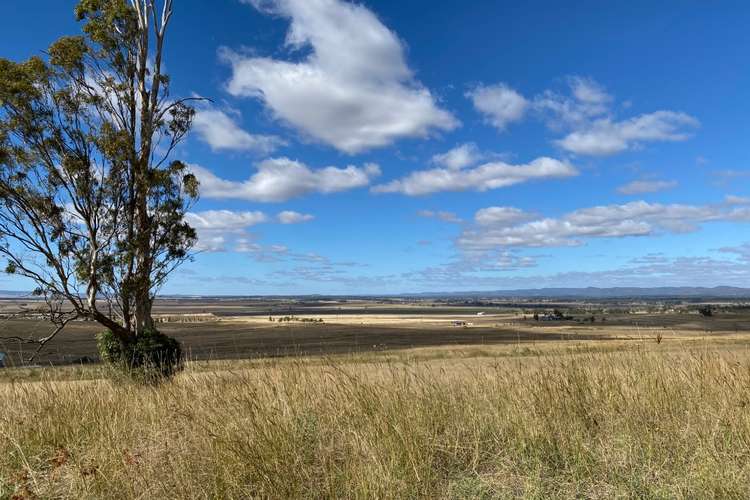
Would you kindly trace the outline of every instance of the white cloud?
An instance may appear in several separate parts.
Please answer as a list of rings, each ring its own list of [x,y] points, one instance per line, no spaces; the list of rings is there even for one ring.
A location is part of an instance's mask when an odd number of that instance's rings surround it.
[[[254,260],[258,262],[275,262],[302,263],[308,266],[307,269],[320,268],[326,268],[330,269],[359,267],[361,265],[353,262],[343,262],[333,261],[327,257],[318,254],[313,252],[295,252],[285,245],[275,244],[267,245],[258,243],[250,238],[237,239],[233,251],[247,254]],[[283,275],[286,271],[274,271],[274,275],[279,274]]]
[[[713,221],[750,221],[750,208],[728,208],[722,205],[693,205],[648,203],[642,200],[621,205],[600,206],[576,210],[558,218],[543,218],[517,224],[510,223],[503,215],[515,213],[507,207],[494,207],[478,211],[475,216],[476,227],[467,228],[459,237],[458,246],[471,252],[510,247],[553,247],[582,245],[587,238],[605,238],[652,235],[662,233],[678,233],[695,231],[701,223]],[[527,215],[516,209],[519,218]],[[493,212],[502,216],[493,220]]]
[[[248,2],[263,12],[274,14],[290,20],[291,24],[286,39],[286,45],[293,50],[311,50],[300,62],[293,62],[239,54],[226,49],[222,51],[222,58],[232,66],[233,73],[227,87],[231,95],[258,98],[280,119],[310,136],[348,153],[356,153],[375,147],[385,146],[402,137],[425,137],[435,130],[452,130],[460,124],[449,112],[440,109],[430,91],[415,79],[405,60],[401,41],[373,13],[362,5],[338,0],[253,0]]]
[[[263,212],[257,211],[234,212],[229,210],[209,210],[201,212],[190,212],[186,214],[185,219],[191,226],[197,230],[213,230],[232,231],[242,229],[268,221],[267,217]]]
[[[232,249],[236,252],[243,253],[248,253],[257,252],[261,251],[262,247],[261,245],[248,238],[240,238],[236,240],[234,249]]]
[[[444,222],[453,223],[461,223],[462,219],[458,217],[455,213],[447,211],[437,211],[437,212],[430,210],[421,210],[417,212],[420,217],[429,218],[436,218]]]
[[[445,153],[433,156],[432,161],[435,164],[453,170],[459,170],[468,166],[475,164],[485,158],[479,151],[476,144],[468,143],[456,147]]]
[[[623,121],[614,121],[608,118],[596,120],[580,129],[572,132],[556,143],[566,150],[577,154],[597,156],[603,156],[610,155],[639,147],[640,143],[657,141],[666,142],[683,141],[691,137],[685,129],[691,129],[698,126],[699,122],[694,118],[684,113],[662,110],[647,114],[643,114]]]
[[[571,177],[578,174],[577,170],[569,164],[552,158],[540,157],[527,164],[513,165],[498,161],[487,163],[468,169],[437,168],[413,172],[403,178],[373,187],[372,191],[378,193],[400,193],[412,196],[424,195],[436,192],[447,191],[466,191],[470,190],[483,191],[505,187],[534,180]]]
[[[725,198],[725,203],[729,205],[750,205],[750,197],[744,197],[733,195],[726,195]]]
[[[272,260],[271,257],[286,253],[288,249],[281,245],[274,245],[266,246],[255,242],[253,235],[248,232],[249,228],[262,223],[277,222],[283,224],[291,224],[300,223],[312,220],[314,216],[293,211],[282,211],[272,218],[260,211],[209,210],[198,212],[190,212],[186,214],[185,219],[198,233],[198,242],[196,250],[207,252],[223,252],[228,250],[244,253],[253,253],[258,260]]]
[[[415,271],[404,273],[401,277],[412,286],[415,282],[424,285],[428,284],[429,288],[435,289],[435,285],[445,291],[449,290],[464,289],[474,290],[490,281],[510,279],[518,279],[507,275],[509,272],[529,269],[537,266],[537,260],[534,256],[520,255],[514,250],[502,250],[471,254],[464,253],[461,258],[442,265],[433,266]]]
[[[508,124],[522,119],[529,105],[528,101],[520,94],[505,84],[501,83],[496,85],[484,86],[481,85],[470,91],[465,95],[471,99],[475,108],[484,115],[489,123],[501,131],[505,130]]]
[[[520,256],[508,251],[504,251],[499,254],[495,260],[490,262],[490,265],[494,265],[498,270],[514,270],[526,268],[536,267],[537,263],[535,258],[528,256]]]
[[[475,222],[482,226],[501,226],[512,225],[533,218],[533,215],[514,207],[488,207],[477,211],[475,215]]]
[[[203,167],[192,165],[191,169],[201,182],[201,195],[206,198],[223,199],[240,199],[259,202],[279,202],[311,193],[319,193],[326,194],[348,190],[369,185],[372,179],[380,174],[380,168],[374,164],[367,164],[361,167],[351,166],[340,168],[331,166],[318,169],[312,169],[300,162],[286,158],[276,158],[263,161],[257,164],[257,172],[245,181],[234,181],[222,179]]]
[[[233,251],[240,253],[250,254],[255,261],[267,263],[270,262],[278,262],[287,258],[290,253],[289,248],[284,245],[263,245],[255,242],[251,239],[247,238],[241,238],[236,241]]]
[[[199,231],[199,238],[194,248],[194,250],[201,252],[222,252],[226,251],[226,238],[221,235],[202,234]]]
[[[576,77],[572,77],[569,82],[571,87],[572,93],[578,102],[589,106],[590,110],[600,109],[604,110],[605,108],[613,99],[605,90],[602,86],[593,80],[588,78]]]
[[[660,192],[666,190],[674,188],[679,184],[675,181],[653,180],[636,180],[616,188],[618,192],[625,195],[634,195],[639,194]]]
[[[601,117],[610,114],[609,106],[613,99],[599,84],[592,80],[578,77],[572,77],[567,80],[571,96],[567,96],[548,90],[534,98],[532,107],[544,115],[550,128],[557,130],[567,127],[579,127],[584,126],[595,117]]]
[[[439,266],[405,274],[404,278],[413,286],[420,286],[425,289],[474,290],[491,288],[496,289],[528,289],[570,287],[578,288],[587,287],[653,287],[676,286],[717,286],[721,285],[745,287],[750,279],[750,268],[745,261],[715,259],[707,257],[678,257],[676,258],[663,258],[648,262],[643,259],[635,259],[627,265],[618,268],[594,272],[570,271],[549,274],[525,275],[510,275],[484,272],[480,274],[475,267],[456,265]]]
[[[303,214],[298,212],[292,211],[281,211],[277,216],[278,221],[283,224],[294,224],[306,222],[313,220],[315,217],[309,214]]]
[[[210,107],[199,107],[196,111],[193,121],[193,128],[206,143],[215,151],[249,151],[267,154],[272,152],[286,143],[281,138],[269,135],[254,135],[247,132],[240,127],[233,118],[224,112]]]
[[[199,212],[190,212],[185,215],[185,221],[198,232],[198,242],[195,250],[206,252],[225,252],[228,241],[239,235],[245,234],[247,228],[268,221],[268,217],[263,212],[255,211],[236,212],[228,210],[211,210]]]
[[[738,260],[747,264],[750,264],[750,243],[745,243],[735,247],[724,247],[717,250],[723,253],[734,254]]]
[[[688,139],[692,130],[700,125],[698,120],[686,113],[664,110],[639,115],[623,120],[617,120],[614,116],[611,106],[614,100],[601,85],[590,79],[574,77],[568,79],[570,97],[549,90],[534,98],[533,107],[545,117],[549,127],[555,131],[568,130],[567,135],[554,142],[565,150],[581,155],[604,156],[638,148],[645,142],[667,142],[682,141]]]

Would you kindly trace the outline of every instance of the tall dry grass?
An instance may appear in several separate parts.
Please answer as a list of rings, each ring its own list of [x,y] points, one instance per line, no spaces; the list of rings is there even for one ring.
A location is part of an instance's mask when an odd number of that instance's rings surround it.
[[[750,367],[747,355],[703,352],[688,353],[645,352],[434,360],[427,362],[279,362],[239,365],[237,370],[189,370],[172,383],[159,387],[115,386],[104,380],[13,382],[0,384],[0,498],[348,498],[645,497],[747,497],[750,492]]]

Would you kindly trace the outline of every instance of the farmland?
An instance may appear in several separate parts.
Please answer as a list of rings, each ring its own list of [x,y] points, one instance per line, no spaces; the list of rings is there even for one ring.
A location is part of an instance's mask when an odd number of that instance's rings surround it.
[[[514,304],[495,302],[462,303],[458,301],[351,299],[310,300],[305,299],[162,299],[154,310],[160,329],[182,341],[190,359],[201,360],[240,359],[287,356],[328,355],[434,347],[561,343],[566,342],[601,342],[626,344],[647,339],[668,343],[710,338],[718,342],[741,341],[750,329],[750,310],[741,303],[714,303],[721,313],[705,318],[697,312],[699,305],[689,303],[669,304],[654,302],[529,301]],[[16,364],[31,347],[9,337],[23,338],[49,331],[51,326],[34,316],[35,303],[7,299],[0,302],[0,325],[3,331],[0,350],[8,353],[10,362]],[[96,359],[95,335],[101,328],[94,323],[74,322],[49,345],[38,359],[39,364],[70,364]],[[546,321],[543,315],[564,310],[569,320]],[[533,320],[541,314],[543,320]]]

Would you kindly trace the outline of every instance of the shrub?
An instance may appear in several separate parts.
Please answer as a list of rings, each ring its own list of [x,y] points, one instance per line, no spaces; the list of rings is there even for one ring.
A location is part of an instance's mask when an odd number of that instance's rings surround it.
[[[175,339],[163,334],[155,329],[151,329],[136,337],[132,342],[126,343],[121,342],[111,331],[107,330],[97,335],[97,345],[102,360],[139,383],[155,384],[170,378],[183,368],[182,350],[179,342]]]
[[[709,317],[713,316],[713,311],[711,306],[707,306],[697,309],[700,314],[700,315],[705,317]]]

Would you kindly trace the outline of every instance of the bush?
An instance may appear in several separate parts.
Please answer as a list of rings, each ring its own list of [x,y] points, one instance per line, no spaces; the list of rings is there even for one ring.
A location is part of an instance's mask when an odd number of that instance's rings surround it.
[[[150,329],[136,337],[132,342],[126,343],[121,342],[111,331],[107,330],[97,335],[97,344],[101,359],[138,382],[149,384],[156,384],[172,377],[183,368],[182,350],[179,342],[175,339],[161,333],[154,329]]]
[[[698,311],[700,315],[705,317],[709,317],[713,316],[713,311],[711,307],[712,306],[706,306],[698,309]]]

